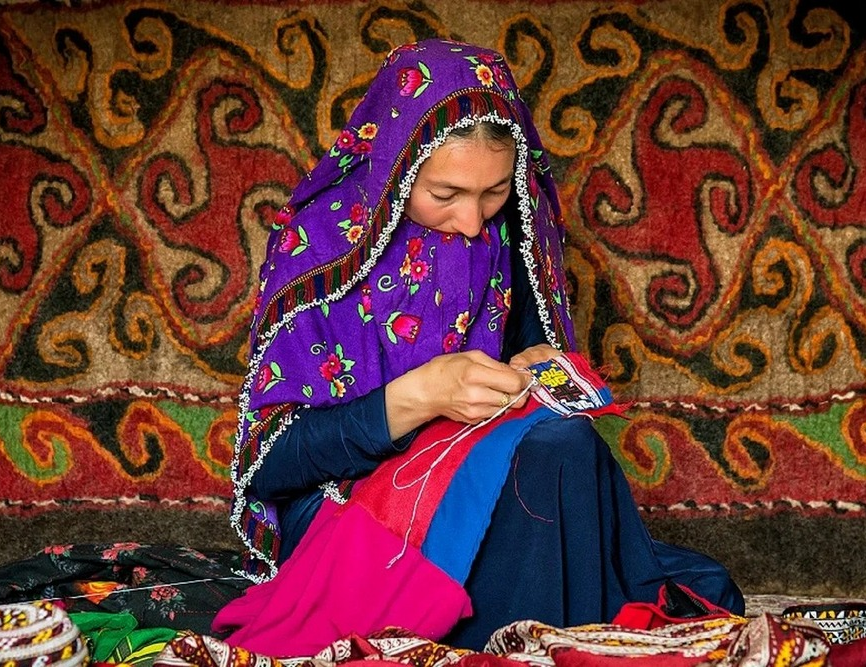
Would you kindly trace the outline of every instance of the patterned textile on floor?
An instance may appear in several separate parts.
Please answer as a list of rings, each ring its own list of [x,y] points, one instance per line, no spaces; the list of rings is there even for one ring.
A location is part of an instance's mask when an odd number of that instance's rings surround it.
[[[230,646],[213,637],[190,634],[183,635],[169,643],[154,663],[154,667],[236,667],[243,664],[258,667],[333,667],[337,665],[403,664],[412,667],[442,667],[446,665],[504,667],[527,665],[558,667],[605,667],[614,665],[684,667],[768,667],[777,665],[818,667],[834,665],[852,667],[857,663],[832,661],[834,648],[817,627],[808,623],[788,622],[767,613],[754,619],[731,617],[672,624],[651,630],[639,630],[613,625],[592,625],[561,629],[530,621],[519,621],[494,633],[483,654],[439,644],[398,629],[391,628],[365,638],[354,636],[339,640],[313,657],[288,659],[256,654]],[[848,655],[866,656],[866,641],[863,646],[848,645]]]
[[[76,667],[89,665],[90,659],[87,646],[80,631],[61,606],[44,601],[0,605],[0,664],[4,667]]]
[[[211,623],[218,610],[248,587],[251,582],[232,571],[239,563],[236,554],[200,552],[182,547],[169,547],[119,543],[119,544],[59,546],[46,548],[42,554],[0,567],[0,602],[7,603],[40,600],[58,601],[69,613],[82,612],[130,613],[140,629],[157,628],[210,632]]]
[[[784,618],[790,620],[805,619],[820,627],[832,643],[847,643],[866,638],[866,602],[857,602],[822,604],[811,604],[796,605],[785,608],[780,615]]]

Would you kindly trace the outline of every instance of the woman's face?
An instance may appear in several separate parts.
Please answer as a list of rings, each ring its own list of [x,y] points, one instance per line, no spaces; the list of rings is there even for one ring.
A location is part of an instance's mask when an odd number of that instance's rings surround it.
[[[485,221],[493,217],[504,205],[509,195],[514,172],[515,146],[477,136],[467,137],[451,137],[435,150],[420,168],[406,205],[406,214],[413,221],[425,227],[444,233],[459,233],[471,238],[479,234]]]

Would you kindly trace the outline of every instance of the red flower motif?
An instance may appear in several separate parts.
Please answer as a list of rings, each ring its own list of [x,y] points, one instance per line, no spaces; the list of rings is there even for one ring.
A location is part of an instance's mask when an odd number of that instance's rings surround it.
[[[355,136],[351,131],[347,130],[342,130],[336,142],[337,146],[342,149],[351,148],[355,143]]]
[[[281,231],[280,238],[279,251],[285,253],[290,253],[301,245],[302,241],[297,231],[290,227],[286,227]]]
[[[70,549],[72,545],[52,545],[44,548],[43,553],[53,555],[63,555]]]
[[[499,65],[492,65],[493,76],[495,81],[501,88],[506,89],[510,86],[503,70]]]
[[[296,212],[293,206],[286,205],[276,213],[274,220],[274,224],[279,227],[284,227],[290,223],[295,216]]]
[[[416,68],[401,68],[398,73],[398,84],[400,88],[400,95],[408,97],[414,94],[424,81],[424,77],[421,71]]]
[[[372,306],[371,294],[372,292],[369,284],[364,284],[361,289],[361,302],[363,309],[364,313],[370,313]]]
[[[352,153],[357,155],[361,155],[368,154],[372,151],[372,143],[368,141],[360,141],[352,147]]]
[[[424,260],[416,260],[411,263],[410,278],[413,282],[420,282],[426,278],[429,272],[429,265]]]
[[[416,316],[405,314],[399,314],[391,323],[391,328],[395,335],[410,343],[414,343],[417,337],[422,320]]]
[[[359,203],[354,203],[351,208],[349,215],[349,219],[356,224],[360,224],[365,222],[367,217],[367,209],[363,204]]]
[[[255,387],[256,391],[263,391],[271,381],[273,378],[273,370],[268,364],[259,370],[256,381]]]
[[[489,246],[491,244],[491,240],[490,231],[487,225],[483,225],[480,231],[480,236],[484,243]]]
[[[257,415],[259,420],[264,420],[276,409],[272,406],[265,406],[259,410]]]
[[[331,352],[325,362],[322,363],[319,369],[320,373],[324,379],[330,382],[333,381],[334,377],[342,370],[342,364],[339,358]]]
[[[502,292],[496,291],[494,294],[494,301],[496,309],[500,311],[504,309],[504,296]]]
[[[460,343],[460,336],[455,332],[449,332],[443,339],[443,351],[447,353],[451,352],[457,349]]]
[[[423,239],[419,237],[413,237],[408,241],[407,246],[407,253],[410,258],[414,259],[419,256],[423,249]]]
[[[161,601],[167,601],[179,595],[180,591],[175,587],[166,585],[162,585],[153,589],[150,596],[152,600]]]
[[[416,44],[406,44],[395,48],[388,54],[387,59],[389,65],[394,63],[403,52],[414,52],[421,51],[423,47],[420,47]]]

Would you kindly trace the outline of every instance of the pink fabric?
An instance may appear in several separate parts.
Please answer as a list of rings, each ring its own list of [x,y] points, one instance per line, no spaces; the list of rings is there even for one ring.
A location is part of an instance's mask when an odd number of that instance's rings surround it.
[[[354,503],[340,507],[326,499],[325,504],[293,554],[271,581],[249,588],[244,595],[225,606],[214,619],[213,629],[218,632],[234,631],[226,641],[254,652],[277,657],[311,656],[338,639],[351,634],[366,635],[388,626],[399,626],[425,637],[442,637],[462,618],[472,614],[471,603],[464,589],[412,546],[389,569],[388,564],[403,548],[403,541],[370,516],[364,508]]]

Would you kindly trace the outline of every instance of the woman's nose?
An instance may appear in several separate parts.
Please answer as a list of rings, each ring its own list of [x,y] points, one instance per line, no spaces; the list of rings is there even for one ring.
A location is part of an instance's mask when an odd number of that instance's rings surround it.
[[[483,225],[484,217],[482,207],[478,204],[466,204],[460,211],[455,226],[460,233],[469,238],[473,238],[479,235]]]

